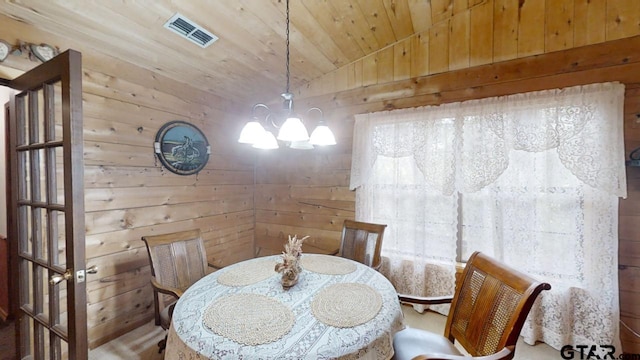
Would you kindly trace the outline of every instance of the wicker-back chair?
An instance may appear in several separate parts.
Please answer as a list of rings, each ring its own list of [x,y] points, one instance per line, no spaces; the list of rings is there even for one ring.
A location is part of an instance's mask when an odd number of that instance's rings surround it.
[[[338,253],[340,256],[354,260],[369,266],[375,269],[379,268],[381,264],[381,260],[380,255],[384,231],[387,225],[362,222],[351,220],[345,220],[343,226],[340,248]]]
[[[487,356],[482,360],[509,359],[513,358],[517,341],[524,322],[537,296],[544,290],[548,290],[552,287],[547,283],[541,283],[480,252],[475,252],[468,261],[453,297],[440,297],[434,298],[399,295],[399,301],[418,304],[437,304],[451,302],[451,306],[443,336],[416,329],[408,328],[397,333],[394,338],[395,359],[452,359],[463,354],[452,344],[456,341],[473,357]]]
[[[155,318],[155,324],[160,326],[165,330],[169,329],[173,307],[178,298],[182,295],[187,288],[210,272],[208,266],[217,269],[214,265],[208,264],[205,250],[200,231],[196,229],[159,235],[143,236],[142,239],[145,243],[147,248],[151,267],[151,282],[154,292]],[[163,340],[158,344],[160,352],[164,349],[165,341]]]

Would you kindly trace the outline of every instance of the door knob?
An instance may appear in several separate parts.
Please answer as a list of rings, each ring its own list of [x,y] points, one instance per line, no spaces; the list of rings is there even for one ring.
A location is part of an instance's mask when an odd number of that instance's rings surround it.
[[[51,276],[49,281],[51,285],[55,285],[59,283],[64,280],[69,280],[72,276],[71,271],[67,269],[64,274],[55,274]],[[98,268],[95,264],[89,268],[85,270],[79,270],[77,273],[77,280],[80,284],[85,281],[85,273],[90,274],[95,274],[98,272]]]
[[[78,270],[76,276],[78,284],[79,283],[85,282],[85,278],[86,274],[96,274],[98,271],[98,267],[94,265],[84,270]]]
[[[72,277],[71,272],[72,271],[68,270],[63,274],[55,274],[51,276],[49,282],[51,285],[55,285],[63,281],[64,280],[68,280]]]

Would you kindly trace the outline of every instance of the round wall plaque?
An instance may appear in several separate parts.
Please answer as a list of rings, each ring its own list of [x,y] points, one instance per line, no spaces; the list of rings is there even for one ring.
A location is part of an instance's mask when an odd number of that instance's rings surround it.
[[[210,147],[206,138],[202,131],[193,125],[183,121],[176,120],[167,123],[161,127],[156,136],[154,147],[156,155],[167,169],[172,172],[181,175],[189,175],[197,173],[205,166],[208,160],[210,152]]]
[[[8,56],[10,52],[12,47],[6,42],[2,40],[0,40],[0,62],[4,61]]]

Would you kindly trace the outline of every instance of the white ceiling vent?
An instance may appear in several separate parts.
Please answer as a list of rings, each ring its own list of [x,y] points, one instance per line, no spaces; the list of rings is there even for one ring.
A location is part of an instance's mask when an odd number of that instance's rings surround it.
[[[169,19],[164,25],[164,27],[178,34],[203,48],[205,48],[218,40],[218,37],[179,13],[177,13]]]

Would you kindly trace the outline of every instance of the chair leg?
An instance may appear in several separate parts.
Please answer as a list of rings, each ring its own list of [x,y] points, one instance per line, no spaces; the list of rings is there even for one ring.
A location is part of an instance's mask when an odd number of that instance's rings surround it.
[[[161,317],[160,315],[161,311],[159,297],[162,295],[156,291],[154,287],[154,317],[155,325],[160,326],[161,324]]]
[[[163,352],[164,351],[166,347],[166,343],[168,334],[166,334],[164,339],[158,342],[159,351],[158,352],[159,354]]]

